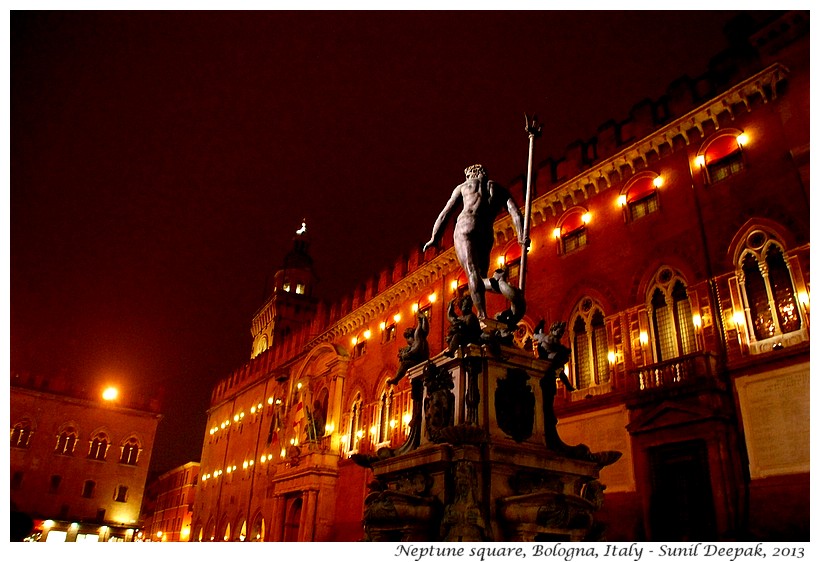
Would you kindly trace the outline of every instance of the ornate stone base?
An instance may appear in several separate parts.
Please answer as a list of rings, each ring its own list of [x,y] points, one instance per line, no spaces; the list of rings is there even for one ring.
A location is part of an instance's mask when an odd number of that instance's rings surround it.
[[[483,348],[471,346],[463,357],[451,358],[440,356],[407,372],[418,392],[408,442],[413,444],[369,462],[375,478],[371,493],[365,501],[365,540],[380,541],[398,540],[464,541],[601,540],[602,532],[593,515],[602,506],[604,486],[598,480],[600,469],[620,458],[618,452],[591,453],[585,445],[565,445],[558,436],[552,414],[553,380],[541,380],[547,366],[527,353],[506,347],[503,358],[485,354]]]

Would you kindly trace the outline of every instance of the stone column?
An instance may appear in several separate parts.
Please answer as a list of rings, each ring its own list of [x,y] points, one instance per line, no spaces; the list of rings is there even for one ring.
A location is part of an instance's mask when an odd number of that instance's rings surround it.
[[[314,540],[317,505],[318,490],[310,489],[303,492],[302,497],[303,503],[303,507],[300,520],[300,542],[311,542]]]
[[[282,542],[284,537],[285,513],[286,504],[285,497],[281,495],[276,495],[274,501],[273,519],[271,522],[271,540],[274,542]]]

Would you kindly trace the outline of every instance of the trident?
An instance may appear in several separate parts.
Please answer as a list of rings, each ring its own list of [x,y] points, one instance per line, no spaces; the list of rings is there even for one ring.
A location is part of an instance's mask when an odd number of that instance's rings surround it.
[[[532,180],[533,154],[535,138],[541,135],[541,125],[537,124],[537,116],[533,115],[531,123],[528,116],[525,113],[525,129],[529,136],[528,168],[525,201],[525,211],[524,216],[522,254],[521,252],[519,279],[519,287],[522,293],[524,292],[526,275],[527,256],[529,249],[529,239],[532,201]]]

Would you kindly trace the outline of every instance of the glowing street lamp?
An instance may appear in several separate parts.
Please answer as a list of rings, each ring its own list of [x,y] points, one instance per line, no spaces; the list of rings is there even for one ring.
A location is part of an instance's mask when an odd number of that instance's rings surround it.
[[[118,396],[118,389],[114,387],[107,387],[102,394],[102,398],[107,401],[111,401],[115,400]]]

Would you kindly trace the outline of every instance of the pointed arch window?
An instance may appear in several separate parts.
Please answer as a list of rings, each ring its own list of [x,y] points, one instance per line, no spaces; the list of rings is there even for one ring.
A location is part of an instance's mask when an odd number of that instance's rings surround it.
[[[104,461],[106,456],[109,445],[109,437],[103,432],[98,432],[93,438],[90,443],[88,458],[93,460]]]
[[[576,388],[580,389],[608,383],[610,379],[608,356],[608,345],[603,313],[601,307],[588,298],[582,300],[573,317],[572,326],[572,343]]]
[[[131,437],[125,441],[121,447],[121,451],[120,464],[135,465],[137,464],[140,452],[140,444],[136,437]]]
[[[55,450],[56,454],[72,456],[76,445],[78,434],[77,430],[72,426],[66,426],[58,435]]]
[[[685,284],[681,277],[668,268],[663,268],[656,277],[654,286],[650,291],[649,305],[652,323],[656,361],[660,362],[683,355],[695,352],[697,348],[692,310]]]
[[[16,423],[12,428],[10,442],[12,448],[28,448],[30,443],[31,437],[33,434],[33,429],[30,420],[25,419]]]
[[[265,522],[263,517],[261,513],[257,514],[253,524],[251,528],[250,541],[255,542],[261,542],[265,541],[266,537],[265,532]]]
[[[364,437],[362,414],[362,399],[360,394],[357,394],[351,406],[349,414],[348,441],[348,452],[354,452],[358,450],[360,441]]]
[[[379,444],[390,440],[391,422],[393,415],[393,406],[394,396],[392,386],[387,386],[380,397],[379,410],[379,419],[378,440]],[[392,425],[395,425],[395,420]]]
[[[739,277],[743,291],[749,321],[755,340],[760,341],[798,331],[803,327],[800,305],[797,301],[792,274],[781,245],[768,233],[757,229],[747,236],[739,265],[740,273]]]

